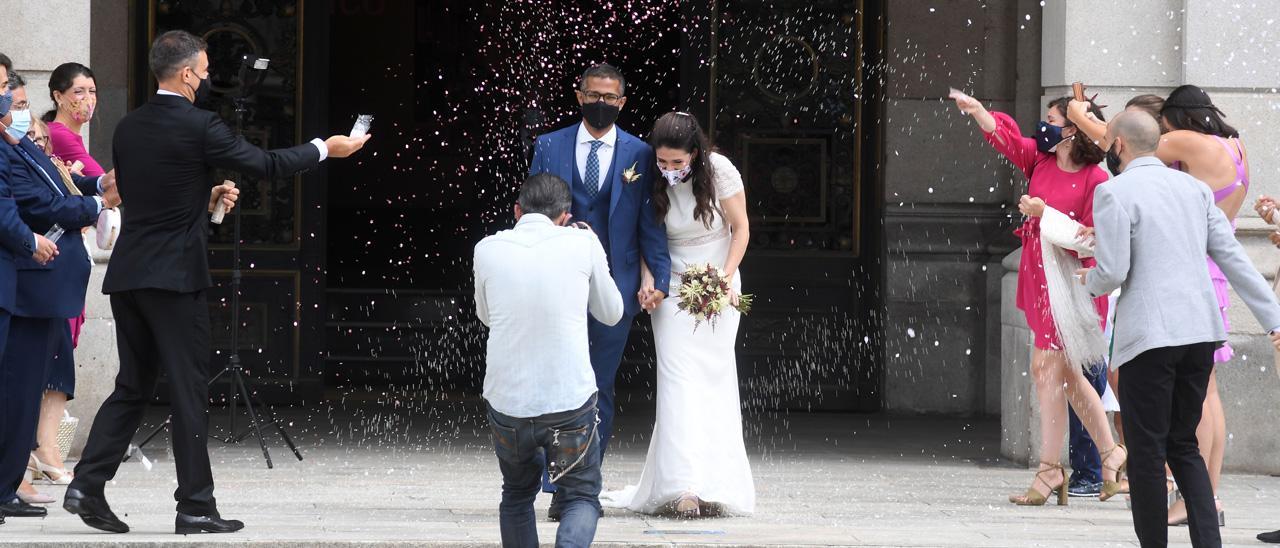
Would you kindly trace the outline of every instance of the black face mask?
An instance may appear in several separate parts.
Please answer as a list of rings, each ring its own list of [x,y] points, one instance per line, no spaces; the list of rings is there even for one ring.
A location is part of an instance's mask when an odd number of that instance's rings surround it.
[[[209,78],[201,78],[197,88],[194,89],[194,97],[193,104],[198,108],[207,110],[211,110],[211,97],[210,92],[211,90]]]
[[[1115,143],[1113,143],[1106,153],[1106,163],[1108,169],[1112,174],[1117,176],[1121,174],[1121,159],[1115,151]]]
[[[589,125],[595,129],[602,130],[609,128],[615,123],[620,112],[620,107],[607,104],[603,99],[595,102],[582,104],[581,107],[584,118]]]

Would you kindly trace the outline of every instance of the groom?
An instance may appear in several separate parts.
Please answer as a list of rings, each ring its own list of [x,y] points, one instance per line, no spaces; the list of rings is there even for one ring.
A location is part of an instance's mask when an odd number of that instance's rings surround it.
[[[614,383],[632,322],[641,309],[654,310],[664,297],[670,278],[670,266],[665,229],[655,216],[650,197],[656,162],[653,150],[648,144],[617,127],[615,121],[626,102],[624,77],[616,68],[607,64],[599,64],[586,69],[575,93],[583,115],[582,122],[537,137],[529,175],[550,172],[570,182],[573,197],[571,214],[574,221],[586,222],[599,238],[606,252],[612,276],[627,305],[622,319],[613,327],[589,318],[590,358],[598,387],[601,447],[606,449],[611,436],[615,407]],[[642,257],[654,275],[654,288],[641,288],[640,263]],[[554,500],[551,515],[554,520],[558,508]],[[544,482],[544,490],[551,490],[549,485]]]

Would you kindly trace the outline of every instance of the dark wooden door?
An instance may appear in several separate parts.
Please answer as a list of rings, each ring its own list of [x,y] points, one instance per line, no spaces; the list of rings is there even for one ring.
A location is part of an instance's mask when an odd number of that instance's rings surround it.
[[[705,123],[716,146],[736,164],[745,179],[752,242],[742,267],[745,291],[757,295],[756,310],[741,323],[739,364],[744,402],[759,408],[807,408],[872,411],[881,404],[880,329],[875,311],[880,309],[878,177],[869,164],[878,140],[873,82],[867,77],[874,64],[880,19],[860,1],[816,0],[718,0],[685,8],[688,20],[698,23],[683,44],[682,103]]]

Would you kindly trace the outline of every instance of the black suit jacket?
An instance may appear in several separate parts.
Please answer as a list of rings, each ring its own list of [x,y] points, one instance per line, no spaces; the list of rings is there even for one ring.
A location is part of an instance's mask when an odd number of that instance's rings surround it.
[[[207,263],[208,209],[211,188],[216,185],[214,169],[222,168],[257,177],[274,178],[289,177],[320,163],[320,151],[308,143],[285,149],[264,151],[238,136],[215,113],[197,108],[182,96],[156,95],[145,105],[127,114],[117,127],[113,141],[113,159],[124,210],[122,228],[104,279],[103,290],[105,294],[138,289],[162,289],[185,293],[206,289],[212,285]]]

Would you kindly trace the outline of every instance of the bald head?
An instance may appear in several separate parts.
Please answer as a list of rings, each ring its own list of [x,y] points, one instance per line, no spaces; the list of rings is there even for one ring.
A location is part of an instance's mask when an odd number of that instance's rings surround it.
[[[1112,139],[1119,138],[1122,144],[1122,148],[1128,149],[1129,155],[1134,156],[1148,155],[1155,152],[1161,135],[1159,125],[1155,118],[1145,111],[1137,110],[1126,110],[1112,120],[1108,128]]]

